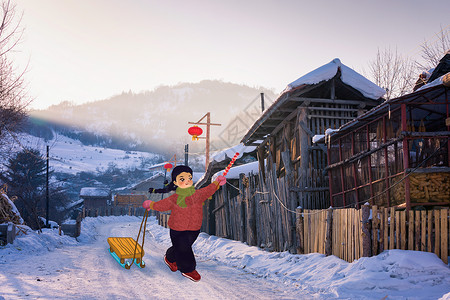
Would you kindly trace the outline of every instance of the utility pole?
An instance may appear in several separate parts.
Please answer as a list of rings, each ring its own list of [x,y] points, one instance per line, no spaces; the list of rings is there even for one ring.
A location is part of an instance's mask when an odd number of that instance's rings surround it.
[[[185,166],[188,166],[188,154],[189,144],[186,144],[185,147]]]
[[[46,151],[46,227],[49,228],[49,147],[47,144]]]
[[[188,124],[199,125],[206,125],[206,138],[200,137],[198,138],[201,139],[206,139],[206,153],[205,170],[206,170],[209,164],[210,141],[210,126],[214,125],[217,126],[221,126],[221,124],[219,124],[211,123],[210,118],[210,112],[209,112],[203,116],[198,122],[188,122]],[[201,123],[201,122],[206,116],[206,123]]]
[[[264,104],[264,93],[260,93],[261,99],[261,108],[263,114],[265,109]]]

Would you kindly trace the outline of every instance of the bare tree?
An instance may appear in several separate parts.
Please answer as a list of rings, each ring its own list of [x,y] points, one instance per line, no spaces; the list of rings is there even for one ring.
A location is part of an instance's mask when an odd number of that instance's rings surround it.
[[[26,116],[26,108],[31,101],[26,94],[26,87],[24,81],[24,71],[18,73],[8,56],[18,44],[21,39],[23,31],[20,27],[21,16],[17,18],[15,12],[15,5],[11,4],[11,0],[1,2],[1,8],[0,40],[0,147],[6,144],[9,137],[17,131],[21,123]]]
[[[371,77],[374,83],[386,90],[386,94],[385,96],[386,100],[404,95],[405,94],[411,92],[416,78],[416,68],[413,61],[407,58],[403,57],[395,50],[387,49],[381,52],[379,48],[376,57],[373,61],[369,62],[369,77]]]
[[[445,28],[441,28],[440,32],[436,34],[436,38],[431,41],[425,41],[421,46],[421,60],[416,60],[416,64],[418,69],[423,71],[427,71],[437,66],[440,60],[449,49],[450,51],[450,25]]]

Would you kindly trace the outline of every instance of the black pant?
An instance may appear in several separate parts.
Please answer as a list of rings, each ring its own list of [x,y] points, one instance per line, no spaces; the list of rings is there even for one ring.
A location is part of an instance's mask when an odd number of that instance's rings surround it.
[[[166,252],[166,257],[169,262],[176,262],[179,271],[183,273],[188,273],[194,271],[196,268],[196,263],[193,251],[192,250],[192,246],[199,234],[201,230],[193,231],[178,231],[170,229],[170,234],[172,245]]]

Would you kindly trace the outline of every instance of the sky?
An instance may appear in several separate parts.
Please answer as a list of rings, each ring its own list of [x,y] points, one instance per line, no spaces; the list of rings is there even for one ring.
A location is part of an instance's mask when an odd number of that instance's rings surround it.
[[[277,93],[301,76],[337,58],[344,64],[360,72],[368,69],[369,62],[374,59],[378,49],[397,49],[400,54],[414,58],[420,57],[420,45],[437,40],[436,34],[450,26],[448,15],[450,11],[447,0],[432,1],[432,5],[424,5],[423,1],[409,0],[390,1],[386,0],[374,1],[345,0],[339,1],[265,0],[229,0],[225,1],[203,0],[128,0],[15,0],[17,18],[22,17],[20,24],[24,31],[21,42],[10,56],[19,71],[27,67],[25,76],[29,96],[34,99],[30,107],[40,110],[67,100],[76,104],[105,99],[123,92],[151,91],[162,85],[173,85],[183,82],[195,83],[207,79],[216,80],[272,89]]]

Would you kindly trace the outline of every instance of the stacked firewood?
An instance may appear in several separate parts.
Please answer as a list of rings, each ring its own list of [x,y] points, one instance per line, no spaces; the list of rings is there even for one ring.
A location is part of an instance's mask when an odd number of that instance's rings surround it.
[[[411,174],[410,179],[410,194],[411,198],[418,202],[449,202],[450,180],[450,173],[438,172],[433,173],[419,173]]]
[[[6,192],[6,188],[5,187],[1,189],[0,190],[0,224],[3,223],[11,222],[15,224],[23,224],[23,221],[20,215],[17,211],[17,209],[15,212],[15,206],[13,209],[13,205],[11,199],[7,196]]]
[[[450,173],[440,172],[434,172],[432,173],[413,173],[409,175],[410,185],[410,197],[413,202],[420,203],[446,202],[450,203]],[[397,205],[405,202],[405,185],[403,183],[397,185],[394,191],[394,199]]]

